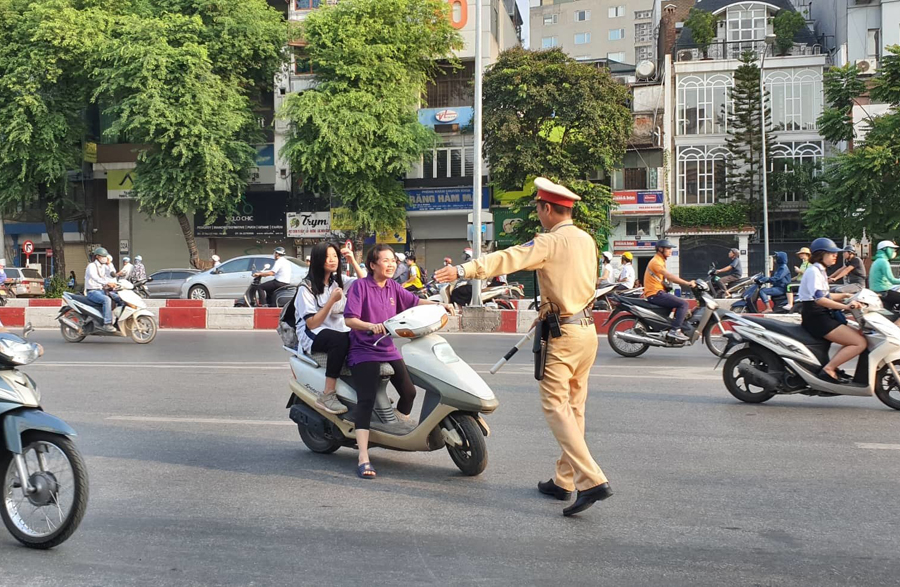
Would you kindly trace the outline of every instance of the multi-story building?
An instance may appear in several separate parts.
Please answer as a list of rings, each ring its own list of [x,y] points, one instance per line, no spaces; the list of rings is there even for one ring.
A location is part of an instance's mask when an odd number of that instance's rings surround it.
[[[695,6],[719,16],[718,35],[704,58],[694,42],[689,28],[684,28],[671,56],[667,56],[666,128],[670,203],[679,206],[705,206],[728,201],[725,193],[726,165],[731,155],[725,143],[734,108],[729,94],[742,51],[766,52],[763,70],[774,139],[767,147],[772,159],[770,172],[791,169],[787,162],[821,161],[827,147],[817,128],[817,120],[823,109],[822,76],[827,60],[810,29],[805,27],[795,36],[793,47],[784,55],[774,53],[764,40],[773,33],[772,19],[779,10],[795,10],[787,0],[768,0],[762,2],[731,0],[703,0]],[[712,230],[701,227],[673,227],[666,232],[669,239],[679,241],[682,276],[697,277],[704,275],[710,263],[724,264],[728,248],[737,247],[742,251],[744,269],[762,269],[763,259],[756,251],[760,233],[754,226],[741,226]],[[769,223],[771,250],[793,246],[791,237],[801,230],[800,213],[808,205],[802,193],[769,194],[781,201],[770,210]]]
[[[607,59],[611,61],[635,65],[646,60],[655,60],[656,26],[658,19],[657,0],[642,0],[627,3],[622,0],[532,0],[530,11],[530,48],[537,50],[558,47],[575,58],[581,60]]]

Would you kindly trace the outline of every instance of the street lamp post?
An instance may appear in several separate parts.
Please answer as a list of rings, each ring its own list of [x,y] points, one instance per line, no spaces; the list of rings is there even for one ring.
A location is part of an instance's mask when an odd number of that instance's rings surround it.
[[[765,42],[761,59],[759,83],[760,91],[761,120],[760,124],[761,130],[761,144],[762,158],[761,162],[762,176],[763,223],[764,235],[764,265],[766,274],[768,274],[769,256],[770,252],[769,247],[768,191],[767,186],[766,143],[766,133],[765,120],[766,116],[764,82],[764,65],[769,46],[775,41],[775,34],[768,34],[765,38]]]
[[[482,55],[483,51],[482,24],[483,0],[476,0],[475,37],[474,108],[473,114],[474,134],[473,195],[473,215],[472,220],[473,258],[478,259],[481,254],[482,237],[481,228],[482,170],[482,128],[483,62]],[[480,280],[471,280],[472,290],[471,306],[478,307],[482,306]]]

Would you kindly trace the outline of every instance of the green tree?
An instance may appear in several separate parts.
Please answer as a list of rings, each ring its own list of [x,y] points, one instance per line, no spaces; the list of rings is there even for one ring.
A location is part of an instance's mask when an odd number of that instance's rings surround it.
[[[802,15],[792,9],[782,9],[776,15],[774,19],[773,26],[774,33],[776,37],[775,46],[781,55],[786,55],[793,48],[795,35],[806,26],[806,22]]]
[[[865,83],[860,79],[858,68],[853,64],[848,64],[842,67],[833,67],[824,72],[823,79],[823,89],[826,106],[817,121],[820,134],[828,140],[834,143],[845,141],[852,142],[855,137],[852,114],[852,108],[856,100],[866,89]]]
[[[812,202],[805,216],[806,222],[812,231],[818,234],[841,234],[851,237],[861,237],[864,232],[871,236],[896,233],[900,227],[900,111],[900,45],[887,48],[870,92],[872,100],[891,104],[889,112],[870,121],[870,128],[864,142],[852,151],[838,155],[828,162],[825,173],[826,190],[824,194]]]
[[[462,38],[450,23],[449,5],[441,0],[346,0],[314,11],[303,23],[302,36],[307,44],[305,50],[316,76],[316,84],[312,89],[289,96],[278,115],[291,124],[289,137],[281,153],[304,178],[325,189],[330,189],[348,210],[361,233],[393,229],[404,219],[407,199],[400,179],[417,160],[437,142],[437,134],[417,121],[417,110],[427,82],[438,72],[438,60],[450,58],[452,50],[462,48]]]
[[[59,51],[54,36],[47,34],[47,24],[71,4],[65,0],[35,2],[31,0],[0,0],[0,205],[7,212],[18,208],[37,212],[45,224],[55,259],[55,271],[65,276],[66,263],[63,239],[63,221],[81,209],[74,197],[75,187],[67,180],[68,172],[81,170],[84,123],[82,115],[87,104],[90,88],[76,55]]]
[[[718,17],[711,13],[700,8],[694,7],[690,10],[687,20],[683,24],[690,29],[693,41],[702,52],[704,58],[708,58],[708,48],[715,39],[717,35]]]
[[[765,164],[762,160],[762,140],[765,132],[766,145],[770,148],[774,141],[771,133],[770,109],[766,108],[765,129],[763,129],[761,108],[759,78],[761,72],[756,64],[756,54],[751,51],[744,51],[740,58],[741,65],[736,69],[734,76],[734,84],[730,91],[730,100],[734,111],[729,120],[728,134],[726,141],[730,156],[726,166],[726,179],[727,197],[731,200],[748,204],[752,214],[761,209],[762,199],[762,168],[771,158],[768,151]]]
[[[599,170],[609,173],[621,162],[632,127],[632,116],[627,104],[628,91],[604,70],[577,62],[558,49],[537,52],[514,48],[503,52],[485,76],[484,89],[484,120],[485,146],[494,185],[505,190],[521,190],[529,177],[546,176],[567,185],[584,199],[575,209],[575,222],[595,236],[600,246],[605,245],[609,210],[614,205],[608,188],[580,181]],[[519,225],[516,235],[528,241],[540,227],[535,215]],[[520,200],[518,207],[529,205]]]

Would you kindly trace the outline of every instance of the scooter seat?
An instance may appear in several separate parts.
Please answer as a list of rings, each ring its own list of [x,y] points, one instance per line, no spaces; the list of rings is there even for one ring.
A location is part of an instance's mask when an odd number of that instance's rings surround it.
[[[665,317],[672,313],[672,308],[665,308],[648,301],[642,298],[635,298],[627,297],[629,298],[621,300],[627,305],[639,306],[661,315]]]
[[[830,341],[811,335],[802,325],[794,323],[787,323],[779,320],[761,317],[756,317],[746,316],[742,318],[751,322],[758,324],[775,333],[790,337],[804,345],[810,347],[821,347],[831,345]]]
[[[86,296],[77,294],[70,294],[72,300],[81,303],[85,304],[98,309],[102,309],[102,305],[95,302]]]
[[[328,357],[326,353],[315,353],[315,352],[308,355],[311,359],[317,363],[320,368],[324,368],[326,366]],[[390,377],[394,375],[394,371],[389,363],[380,363],[380,377]],[[345,361],[341,371],[341,376],[345,376],[349,377],[352,375]]]

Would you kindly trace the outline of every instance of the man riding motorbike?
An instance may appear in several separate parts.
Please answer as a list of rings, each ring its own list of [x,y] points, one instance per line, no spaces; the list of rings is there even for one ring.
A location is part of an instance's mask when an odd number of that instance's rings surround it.
[[[891,309],[900,306],[900,291],[895,291],[894,286],[900,286],[900,279],[894,277],[891,269],[890,262],[897,254],[898,245],[891,241],[885,240],[878,243],[874,260],[870,268],[869,283],[870,289],[881,295],[886,308]]]
[[[136,255],[134,261],[134,268],[131,274],[132,280],[133,282],[145,280],[147,279],[147,275],[146,268],[143,263],[141,255]]]
[[[290,262],[285,258],[286,252],[283,247],[278,247],[273,251],[274,261],[273,266],[268,270],[259,271],[252,274],[252,277],[261,277],[273,276],[273,280],[263,283],[251,285],[250,297],[251,301],[256,299],[258,293],[260,306],[267,306],[276,307],[276,303],[274,291],[289,284],[291,277],[291,269]]]
[[[107,250],[101,247],[94,251],[94,260],[88,264],[85,274],[85,285],[86,297],[93,302],[101,306],[105,324],[100,328],[105,332],[116,332],[113,326],[112,307],[113,301],[121,304],[121,298],[109,289],[116,287],[116,280],[109,268],[109,258]]]
[[[723,275],[720,280],[720,284],[725,290],[725,296],[729,295],[728,285],[736,281],[742,277],[742,269],[740,255],[740,250],[736,248],[731,248],[728,254],[730,260],[729,264],[715,271],[716,274]]]
[[[856,293],[866,286],[866,270],[862,260],[857,256],[857,252],[853,246],[849,246],[843,250],[845,263],[844,267],[833,274],[829,279],[830,282],[835,283],[846,278],[846,284],[838,288],[838,291],[842,293]]]
[[[674,245],[669,241],[664,239],[656,242],[656,254],[648,265],[644,275],[644,296],[647,301],[655,305],[669,309],[675,309],[675,315],[672,327],[668,334],[670,338],[684,343],[690,339],[681,331],[689,306],[686,300],[667,293],[664,281],[674,282],[692,288],[696,286],[696,282],[683,280],[666,269],[666,260],[671,256]]]

